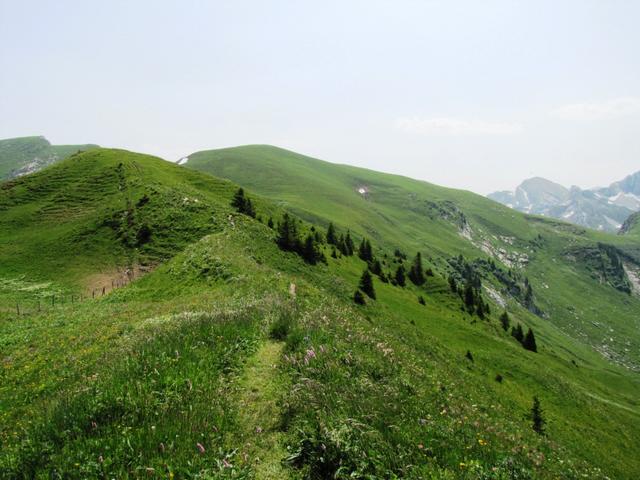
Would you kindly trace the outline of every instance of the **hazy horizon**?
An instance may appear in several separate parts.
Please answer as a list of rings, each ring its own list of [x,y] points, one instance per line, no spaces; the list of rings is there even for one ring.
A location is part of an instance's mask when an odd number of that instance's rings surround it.
[[[513,190],[522,180],[538,175],[563,185],[587,188],[606,185],[640,170],[640,63],[638,59],[640,4],[617,2],[455,2],[329,2],[317,7],[290,2],[108,2],[0,2],[0,60],[4,74],[0,78],[0,138],[43,135],[55,144],[92,143],[150,153],[172,161],[199,150],[247,144],[270,144],[329,161],[394,173],[484,194],[497,190]]]

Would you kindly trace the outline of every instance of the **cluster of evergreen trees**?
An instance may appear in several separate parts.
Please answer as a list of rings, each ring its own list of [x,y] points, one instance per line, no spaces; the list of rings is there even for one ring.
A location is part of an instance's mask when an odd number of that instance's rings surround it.
[[[480,275],[471,263],[467,262],[461,254],[457,257],[449,261],[449,263],[461,278],[458,278],[453,274],[449,276],[448,281],[451,291],[459,295],[463,303],[463,308],[470,314],[475,314],[482,319],[491,313],[489,304],[485,302],[482,296],[481,291],[482,284]]]
[[[314,265],[320,262],[326,263],[326,258],[322,250],[322,245],[324,241],[322,234],[315,229],[315,227],[311,227],[311,231],[302,240],[298,228],[297,221],[286,212],[277,226],[277,236],[276,241],[281,250],[294,252],[300,255],[309,264]]]
[[[332,222],[330,223],[327,230],[326,239],[327,243],[333,246],[332,257],[337,258],[337,250],[344,256],[352,256],[355,250],[355,246],[349,231],[345,234],[338,235]]]
[[[520,322],[516,325],[511,327],[511,335],[526,349],[533,352],[537,352],[537,346],[533,330],[530,327],[525,335]],[[511,324],[509,316],[505,310],[500,317],[501,326],[505,331],[509,331],[510,325]]]
[[[238,212],[249,216],[255,219],[256,215],[254,206],[250,198],[245,195],[243,188],[239,188],[236,192],[232,200],[231,204]]]
[[[404,261],[408,257],[397,248],[394,253],[394,263],[398,264],[394,272],[390,271],[386,274],[383,268],[383,264],[387,265],[387,255],[385,254],[382,262],[375,257],[371,243],[368,239],[363,238],[357,249],[358,257],[367,263],[367,268],[361,279],[360,284],[354,295],[354,301],[360,304],[364,304],[366,300],[365,295],[375,299],[375,292],[373,291],[372,274],[377,276],[384,283],[390,283],[395,286],[405,287],[408,279],[416,286],[420,286],[424,285],[428,276],[433,276],[434,274],[431,268],[425,270],[423,265],[421,252],[417,253],[408,271],[405,269]],[[426,304],[424,298],[421,294],[418,298],[419,303]],[[335,237],[335,232],[331,232]]]

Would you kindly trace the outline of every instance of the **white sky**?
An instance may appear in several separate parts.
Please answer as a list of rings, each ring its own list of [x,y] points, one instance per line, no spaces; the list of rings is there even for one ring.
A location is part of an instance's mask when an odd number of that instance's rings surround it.
[[[608,184],[640,169],[640,1],[514,1],[270,1],[60,1],[0,0],[0,138],[43,134],[54,143],[95,143],[151,153],[173,160],[197,150],[252,143],[274,144],[326,160],[401,174],[482,193],[515,187],[521,180],[537,174],[566,185],[586,187]]]

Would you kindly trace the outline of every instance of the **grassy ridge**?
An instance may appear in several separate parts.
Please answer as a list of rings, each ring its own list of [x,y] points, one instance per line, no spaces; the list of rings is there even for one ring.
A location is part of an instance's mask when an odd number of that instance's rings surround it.
[[[537,354],[525,350],[499,327],[496,303],[486,321],[462,311],[460,298],[449,291],[450,256],[486,257],[460,233],[460,212],[472,230],[512,232],[532,258],[528,267],[538,302],[546,312],[564,305],[538,287],[538,282],[563,285],[567,278],[583,280],[568,293],[584,288],[617,306],[630,298],[608,285],[584,278],[579,266],[564,265],[558,281],[533,271],[563,250],[563,242],[580,238],[560,224],[488,215],[484,222],[463,207],[475,197],[462,193],[456,208],[418,196],[412,201],[404,189],[378,180],[390,203],[378,207],[372,187],[352,224],[344,216],[284,204],[318,225],[331,221],[374,238],[375,253],[389,270],[394,264],[392,249],[399,246],[411,254],[420,247],[435,272],[424,287],[400,288],[374,280],[378,299],[358,308],[350,298],[366,263],[355,257],[332,258],[326,246],[327,265],[308,266],[297,255],[280,251],[274,242],[275,232],[262,223],[231,211],[233,184],[149,157],[122,151],[100,150],[80,155],[2,189],[0,220],[13,228],[2,244],[4,292],[0,299],[0,345],[3,351],[0,390],[0,469],[9,478],[45,477],[53,471],[64,477],[251,478],[265,471],[285,471],[290,478],[579,478],[633,478],[640,466],[638,376],[604,359],[579,335],[566,335],[559,321],[539,317],[505,295],[513,320],[535,328],[540,348]],[[18,316],[12,310],[14,298],[59,285],[77,293],[94,271],[133,264],[154,264],[153,271],[106,296]],[[276,435],[262,441],[287,454],[266,465],[254,457],[261,452],[247,445],[247,432],[271,423],[241,413],[238,400],[265,393],[278,406]],[[269,344],[270,330],[286,345],[278,362],[278,387],[246,384],[255,353]],[[540,395],[548,424],[547,438],[533,433],[527,416],[533,395]],[[18,246],[10,256],[5,250],[16,239],[47,228],[58,242]],[[249,191],[260,216],[279,218],[283,208]],[[74,212],[50,222],[42,212],[53,206]],[[82,188],[83,178],[110,177],[99,189]],[[415,205],[392,224],[396,201]],[[133,242],[143,224],[151,228],[147,242]],[[112,223],[132,206],[134,222]],[[85,242],[84,255],[64,249],[74,242]],[[433,187],[442,202],[458,196],[446,190]],[[500,291],[495,275],[487,273],[483,283]],[[56,271],[48,268],[57,256],[64,260]],[[45,192],[48,178],[55,182],[52,191]],[[287,291],[295,284],[295,299]]]

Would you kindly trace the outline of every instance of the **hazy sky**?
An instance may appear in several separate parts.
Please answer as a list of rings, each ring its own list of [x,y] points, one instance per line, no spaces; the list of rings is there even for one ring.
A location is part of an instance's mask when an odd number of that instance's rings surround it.
[[[95,143],[151,153],[173,161],[196,150],[252,143],[273,144],[335,162],[364,166],[484,193],[497,189],[511,189],[525,178],[536,175],[584,187],[606,184],[640,169],[640,1],[361,1],[103,1],[56,1],[0,0],[0,138],[41,134],[55,143]]]

